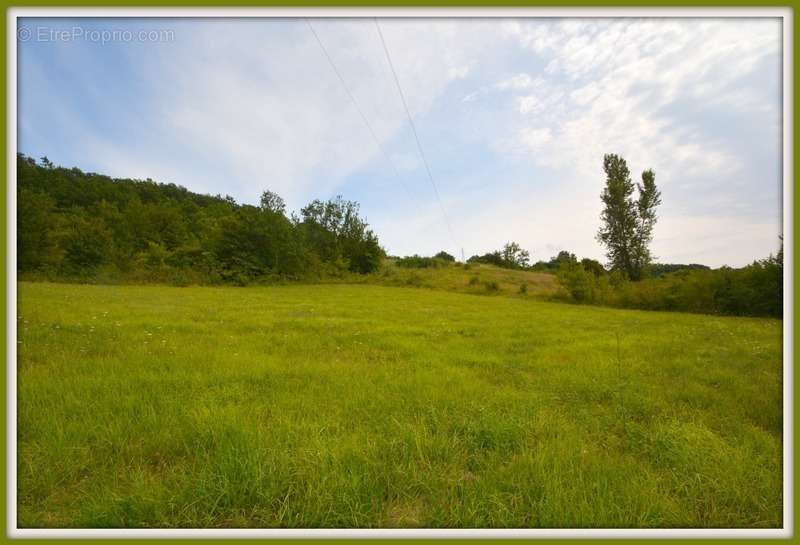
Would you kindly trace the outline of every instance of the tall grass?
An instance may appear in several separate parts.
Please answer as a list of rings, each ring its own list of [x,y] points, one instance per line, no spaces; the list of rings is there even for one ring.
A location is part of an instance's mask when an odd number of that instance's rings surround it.
[[[361,285],[296,285],[261,288],[193,288],[94,286],[20,283],[18,299],[18,519],[22,527],[774,527],[781,526],[781,332],[780,321],[617,310],[540,302],[516,297],[478,297],[441,291]]]

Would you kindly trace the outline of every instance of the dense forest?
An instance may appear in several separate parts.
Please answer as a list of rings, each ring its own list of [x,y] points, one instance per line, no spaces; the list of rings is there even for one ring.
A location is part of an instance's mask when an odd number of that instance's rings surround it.
[[[38,161],[20,154],[17,160],[18,270],[23,275],[63,279],[85,278],[182,284],[197,283],[232,283],[242,285],[261,280],[314,278],[352,273],[368,273],[377,269],[384,255],[376,236],[360,216],[357,203],[338,198],[326,201],[314,200],[295,215],[287,217],[284,203],[278,195],[265,191],[258,206],[236,203],[232,197],[200,195],[173,184],[162,184],[149,180],[113,179],[102,175],[54,166],[46,157]]]

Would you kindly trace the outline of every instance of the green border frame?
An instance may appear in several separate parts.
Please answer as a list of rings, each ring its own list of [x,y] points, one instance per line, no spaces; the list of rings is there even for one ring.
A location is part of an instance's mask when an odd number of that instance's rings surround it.
[[[7,327],[8,298],[7,285],[10,262],[8,254],[7,237],[8,143],[6,139],[8,127],[7,108],[8,93],[16,91],[8,88],[6,57],[8,14],[9,8],[54,7],[159,7],[163,8],[198,7],[242,8],[247,7],[387,7],[493,7],[750,7],[756,8],[775,7],[790,8],[794,35],[798,32],[795,22],[795,12],[800,0],[755,2],[751,0],[703,0],[701,4],[688,0],[656,0],[643,2],[634,0],[567,0],[560,2],[544,0],[427,0],[302,0],[295,2],[284,0],[237,0],[227,5],[217,0],[170,0],[163,2],[156,0],[79,0],[74,3],[49,0],[2,0],[3,9],[2,26],[0,30],[0,66],[4,84],[0,93],[4,131],[0,137],[5,149],[0,160],[4,181],[0,199],[0,248],[6,257],[2,275],[2,293],[0,297],[4,311],[0,319],[4,333],[0,344],[6,356],[9,341]],[[84,541],[94,544],[117,542],[133,543],[183,543],[194,541],[210,544],[219,544],[232,542],[289,544],[298,545],[350,542],[368,545],[389,541],[431,544],[447,544],[461,542],[504,541],[510,543],[549,543],[563,545],[576,545],[583,542],[620,542],[632,544],[661,541],[672,541],[672,539],[626,539],[610,538],[562,539],[499,539],[494,538],[444,539],[331,539],[173,539],[33,539],[9,538],[6,511],[7,478],[6,469],[6,408],[7,374],[3,372],[0,379],[3,403],[3,417],[0,426],[4,445],[0,453],[2,493],[0,500],[2,527],[0,543],[23,543],[35,545],[62,541],[72,543]],[[798,498],[794,497],[793,534],[790,538],[769,540],[728,538],[712,539],[675,539],[697,544],[728,542],[746,545],[768,542],[783,543],[800,543],[796,526],[800,515]],[[793,93],[792,160],[798,153],[800,142],[797,137],[797,129],[800,118],[797,96]],[[793,35],[792,44],[792,66],[793,90],[798,87],[798,62],[800,47]],[[797,244],[798,226],[792,218],[792,264],[794,272],[798,267]],[[793,274],[792,287],[791,315],[793,319],[800,286],[797,277]],[[792,215],[800,202],[794,171]],[[800,478],[795,458],[793,462],[793,490],[797,490]],[[796,338],[800,328],[799,322],[792,320],[792,339]],[[792,410],[794,421],[798,421],[798,404],[792,399]],[[793,433],[793,450],[797,451],[800,444],[799,434]],[[793,392],[797,391],[799,380],[796,372],[793,376]],[[794,370],[795,354],[792,363]]]

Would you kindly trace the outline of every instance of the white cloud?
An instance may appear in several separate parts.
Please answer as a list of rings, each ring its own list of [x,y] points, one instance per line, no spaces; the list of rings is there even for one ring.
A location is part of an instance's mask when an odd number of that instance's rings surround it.
[[[448,69],[448,74],[451,79],[464,79],[468,75],[470,71],[470,67],[465,65],[460,67],[452,67]]]
[[[779,216],[753,218],[757,199],[773,204],[780,156],[780,27],[776,20],[707,20],[604,19],[588,20],[402,20],[381,21],[381,26],[451,220],[468,253],[480,253],[514,238],[545,259],[553,248],[565,248],[582,255],[602,257],[594,236],[598,223],[602,154],[616,151],[628,159],[635,178],[645,168],[654,167],[665,201],[655,243],[656,254],[668,260],[687,260],[739,264],[772,249]],[[200,191],[229,193],[251,203],[265,187],[281,193],[293,209],[313,198],[330,196],[348,182],[368,196],[392,189],[406,196],[392,178],[363,181],[360,171],[391,177],[392,173],[305,24],[295,21],[221,21],[177,24],[175,43],[134,51],[123,61],[141,87],[139,114],[128,114],[128,102],[119,101],[115,123],[132,131],[140,127],[149,136],[133,141],[109,137],[60,92],[36,103],[47,131],[22,118],[23,134],[50,135],[55,125],[105,172],[175,182]],[[451,243],[424,173],[375,29],[370,21],[322,20],[313,23],[388,154],[421,203],[402,207],[392,192],[369,217],[390,251],[424,252],[448,248]],[[82,77],[84,94],[92,99],[87,109],[116,98]],[[59,66],[103,65],[98,52],[88,60],[71,57],[75,49],[63,48]],[[58,71],[46,71],[27,89],[59,89]],[[19,103],[31,104],[32,90]]]
[[[563,77],[551,77],[537,86],[537,92],[516,97],[520,114],[542,114],[530,119],[521,118],[522,127],[548,125],[553,136],[549,153],[542,154],[542,143],[538,140],[531,141],[525,129],[518,131],[521,145],[532,144],[535,160],[546,166],[565,168],[573,164],[575,176],[595,172],[602,153],[616,151],[639,161],[657,163],[665,180],[673,178],[678,173],[729,175],[741,167],[741,161],[717,142],[705,140],[685,127],[672,128],[660,110],[677,100],[708,101],[743,108],[758,102],[756,97],[732,85],[735,80],[750,72],[761,57],[774,52],[779,43],[779,28],[772,20],[732,24],[722,21],[678,21],[628,20],[588,22],[579,20],[553,24],[532,23],[514,26],[512,32],[522,46],[540,54],[546,64],[545,73],[559,74]],[[563,101],[564,94],[570,98],[568,108],[554,111],[545,105]],[[774,101],[762,106],[762,111],[779,107]]]
[[[301,205],[308,197],[331,195],[347,176],[371,162],[386,162],[305,23],[293,21],[217,21],[206,23],[185,23],[175,31],[177,38],[164,57],[144,63],[143,69],[152,97],[151,109],[157,114],[161,140],[198,157],[212,158],[228,176],[226,180],[212,179],[219,174],[186,167],[182,154],[175,154],[173,160],[155,161],[152,150],[118,147],[108,155],[107,168],[117,171],[119,164],[135,164],[155,179],[169,179],[196,189],[224,185],[239,199],[251,202],[267,187],[285,196],[290,205]],[[411,113],[416,119],[425,115],[451,82],[468,77],[474,57],[486,49],[475,40],[474,25],[444,21],[406,23],[387,19],[380,23]],[[313,21],[315,28],[383,146],[407,128],[407,119],[372,21]],[[143,58],[134,56],[130,62],[142,64]]]
[[[548,143],[552,142],[552,134],[550,128],[542,128],[538,129],[527,127],[520,130],[520,137],[523,142],[530,150],[535,151],[542,149]]]
[[[627,157],[634,179],[646,168],[654,167],[664,195],[664,219],[656,230],[655,253],[666,260],[695,260],[713,265],[740,264],[774,249],[780,227],[778,210],[760,214],[762,219],[750,219],[755,209],[747,193],[759,192],[748,177],[762,168],[742,152],[749,134],[725,133],[720,126],[692,117],[675,118],[690,109],[719,108],[724,120],[744,115],[751,125],[775,138],[764,144],[776,163],[780,155],[780,96],[763,94],[766,87],[742,83],[767,57],[780,59],[780,26],[776,20],[599,20],[595,21],[522,22],[506,25],[505,32],[544,66],[542,73],[502,80],[495,89],[515,92],[512,103],[519,116],[511,120],[512,135],[498,133],[493,144],[501,155],[529,158],[537,166],[547,168],[559,181],[559,187],[572,196],[565,203],[559,194],[547,195],[547,204],[562,213],[554,215],[536,205],[514,203],[514,209],[496,213],[494,217],[517,218],[521,213],[535,218],[518,227],[523,234],[538,229],[548,232],[550,244],[555,233],[570,233],[558,242],[590,255],[599,253],[593,237],[598,221],[597,195],[602,178],[602,154],[613,152]],[[762,183],[765,193],[773,195],[781,179],[767,178]],[[775,62],[770,76],[780,81],[779,63]],[[528,238],[532,247],[546,248],[541,240]],[[700,244],[698,235],[708,231],[708,240]]]
[[[529,96],[518,97],[519,111],[521,114],[536,113],[541,112],[544,107],[544,105],[539,99],[536,95],[527,95]]]
[[[570,93],[570,97],[574,102],[580,106],[585,106],[595,100],[600,95],[601,91],[597,83],[595,82],[591,82],[585,86],[575,90]]]
[[[495,87],[500,90],[517,90],[530,88],[534,83],[534,81],[529,74],[524,73],[520,73],[495,84]]]

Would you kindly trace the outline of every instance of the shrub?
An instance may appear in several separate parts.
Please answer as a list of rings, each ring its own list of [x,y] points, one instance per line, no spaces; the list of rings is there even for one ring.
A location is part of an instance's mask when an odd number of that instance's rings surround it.
[[[399,258],[397,259],[396,263],[399,267],[408,268],[438,268],[446,265],[448,262],[438,257],[424,257],[414,254],[416,255]]]
[[[519,293],[522,294],[527,294],[528,292],[528,287],[527,283],[522,283],[519,287]]]
[[[415,272],[412,272],[405,280],[406,285],[420,287],[423,285],[423,280],[422,276]]]
[[[189,271],[183,270],[175,270],[170,274],[169,279],[169,284],[173,286],[180,287],[186,287],[192,284],[192,279],[190,275]]]
[[[380,275],[385,278],[389,278],[393,277],[397,275],[397,271],[392,267],[385,264],[380,270]]]
[[[558,273],[559,280],[571,300],[581,303],[594,303],[627,308],[732,315],[767,316],[780,317],[782,313],[782,282],[783,276],[782,255],[778,254],[739,269],[724,267],[714,270],[699,268],[686,268],[633,282],[616,270],[607,275],[596,276],[591,266],[589,271],[580,263],[562,264]]]
[[[489,292],[495,292],[499,291],[499,284],[495,281],[487,281],[484,283],[485,289]]]
[[[559,270],[559,278],[562,284],[568,292],[573,300],[577,302],[595,302],[596,290],[596,278],[593,273],[586,271],[581,264],[574,262],[563,262]]]
[[[479,284],[480,283],[479,276],[475,275],[473,276],[471,276],[469,282],[467,283],[471,286],[474,286]]]

